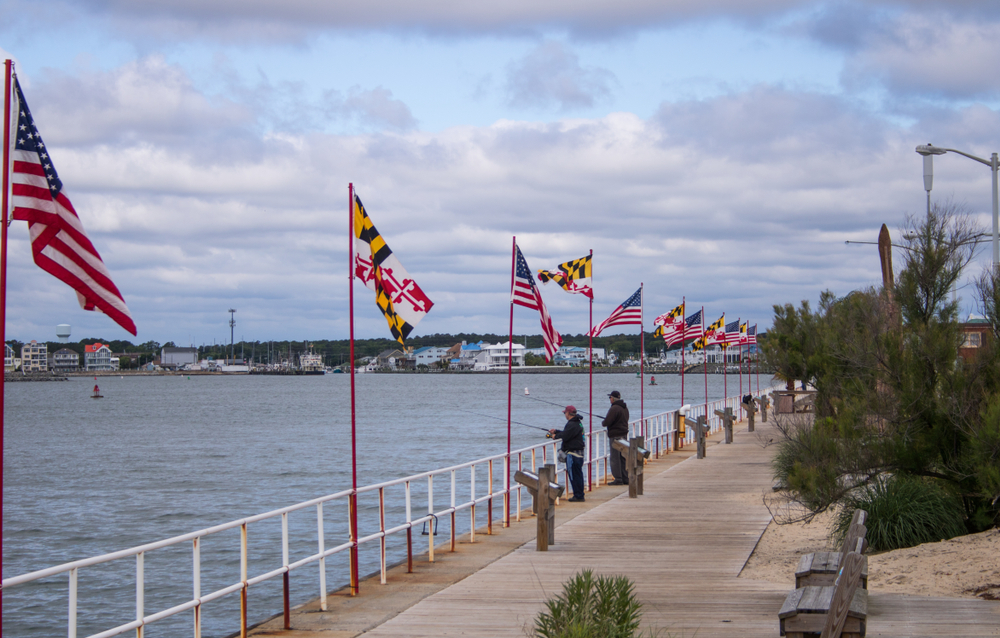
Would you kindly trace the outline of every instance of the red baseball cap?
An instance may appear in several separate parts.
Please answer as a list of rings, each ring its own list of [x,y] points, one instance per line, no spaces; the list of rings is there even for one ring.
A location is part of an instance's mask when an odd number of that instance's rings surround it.
[[[577,409],[572,405],[567,405],[569,406],[566,406],[563,412],[566,413],[576,414],[577,413]]]

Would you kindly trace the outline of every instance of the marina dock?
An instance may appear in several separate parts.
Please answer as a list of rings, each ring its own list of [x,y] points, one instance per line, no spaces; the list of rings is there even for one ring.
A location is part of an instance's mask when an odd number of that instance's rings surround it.
[[[633,580],[644,607],[643,625],[673,637],[773,638],[779,635],[777,613],[795,578],[791,573],[785,585],[738,577],[771,519],[761,497],[771,490],[771,460],[774,449],[761,443],[775,437],[768,424],[758,424],[757,433],[748,433],[741,423],[731,445],[721,444],[721,436],[711,437],[706,459],[694,459],[692,445],[647,465],[644,496],[630,500],[625,487],[603,487],[588,494],[587,504],[562,504],[557,510],[556,543],[546,552],[535,552],[534,522],[528,518],[490,536],[478,535],[475,546],[463,544],[456,553],[440,552],[434,565],[418,559],[412,575],[402,566],[392,570],[388,585],[380,585],[377,578],[363,581],[361,595],[353,598],[342,591],[331,597],[328,612],[319,611],[316,601],[300,607],[292,616],[292,630],[282,630],[280,617],[258,626],[250,635],[318,638],[379,637],[504,636],[524,638],[546,599],[561,593],[563,583],[580,570],[591,569],[600,574],[625,574]],[[1000,636],[1000,602],[879,593],[870,592],[867,636],[876,637]]]

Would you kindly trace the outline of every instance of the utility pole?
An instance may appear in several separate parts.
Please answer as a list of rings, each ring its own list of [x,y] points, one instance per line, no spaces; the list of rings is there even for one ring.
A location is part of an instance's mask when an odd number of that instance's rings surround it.
[[[236,324],[234,317],[235,309],[230,308],[229,311],[231,314],[231,318],[229,322],[231,329],[231,353],[230,360],[231,364],[235,364],[234,351],[234,328]]]

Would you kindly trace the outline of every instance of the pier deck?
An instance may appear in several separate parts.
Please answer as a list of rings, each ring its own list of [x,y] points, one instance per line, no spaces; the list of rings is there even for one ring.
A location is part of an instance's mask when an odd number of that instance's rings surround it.
[[[607,500],[567,521],[562,506],[557,513],[556,544],[544,553],[536,551],[532,540],[363,633],[366,638],[399,637],[498,636],[525,638],[545,599],[561,592],[563,583],[582,568],[603,574],[627,574],[635,583],[638,596],[644,605],[643,626],[659,629],[676,638],[693,637],[772,638],[779,635],[777,614],[786,593],[793,587],[794,575],[783,585],[737,577],[771,518],[760,497],[771,487],[770,461],[774,448],[764,448],[759,441],[772,437],[766,424],[755,435],[740,428],[732,445],[718,444],[717,436],[711,440],[706,459],[698,460],[684,453],[645,476],[645,496],[629,500],[626,493],[614,495],[611,488],[601,488]],[[938,598],[879,593],[876,589],[870,595],[867,636],[880,637],[1000,636],[1000,603],[961,598]],[[360,633],[324,627],[315,613],[303,635],[340,638]],[[300,636],[299,631],[282,632],[261,626],[258,635]],[[426,567],[424,577],[433,575],[434,566]]]

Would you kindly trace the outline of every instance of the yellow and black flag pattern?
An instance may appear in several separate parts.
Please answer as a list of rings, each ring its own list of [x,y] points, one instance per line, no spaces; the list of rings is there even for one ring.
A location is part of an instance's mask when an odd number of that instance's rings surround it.
[[[416,325],[429,311],[433,304],[403,267],[374,226],[359,198],[354,196],[354,275],[363,281],[367,287],[376,293],[376,303],[386,319],[393,337],[402,344]]]
[[[694,343],[692,349],[696,351],[705,349],[709,345],[726,344],[725,331],[725,315],[724,315],[707,327],[703,336]]]
[[[592,254],[587,256],[561,264],[558,271],[538,270],[538,279],[543,283],[554,281],[568,292],[576,294],[584,294],[593,300],[592,283]]]

